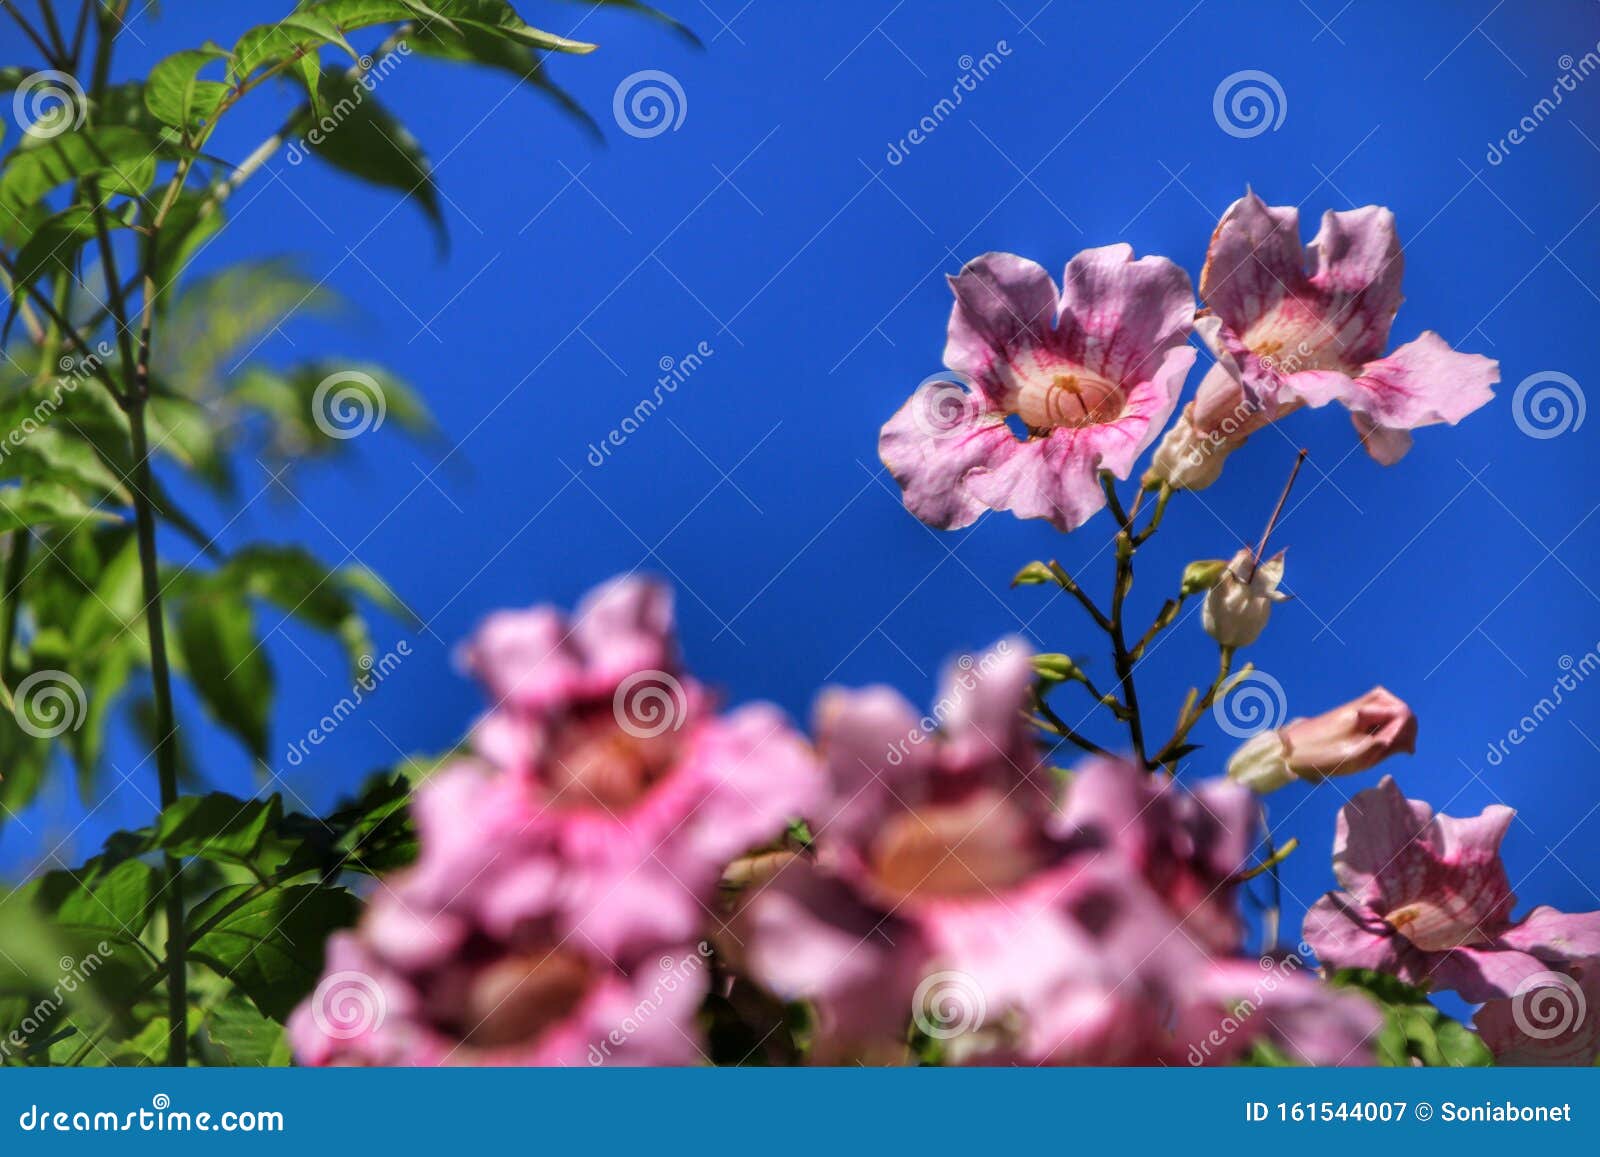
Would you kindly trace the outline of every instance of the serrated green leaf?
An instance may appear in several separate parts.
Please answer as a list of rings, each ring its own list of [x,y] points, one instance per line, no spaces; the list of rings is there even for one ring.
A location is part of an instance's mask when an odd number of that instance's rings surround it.
[[[157,134],[126,126],[109,125],[81,129],[51,138],[32,148],[12,153],[0,171],[0,237],[17,246],[31,234],[42,217],[39,202],[52,190],[70,182],[95,178],[101,196],[140,195],[153,183],[159,159],[176,155],[175,146]]]
[[[344,889],[311,884],[261,890],[248,884],[225,887],[198,904],[190,915],[192,927],[202,930],[193,943],[191,957],[237,984],[264,1015],[280,1022],[312,990],[322,969],[324,944],[330,933],[353,923],[361,908],[355,896]]]
[[[281,799],[275,795],[265,799],[242,800],[226,793],[216,792],[182,798],[161,812],[153,842],[171,855],[183,858],[194,857],[251,868],[266,876],[287,862],[295,848],[279,837],[278,830],[283,818]]]
[[[1368,970],[1346,969],[1333,973],[1329,982],[1340,987],[1358,989],[1372,997],[1383,1011],[1385,1021],[1374,1047],[1381,1065],[1404,1067],[1419,1064],[1431,1067],[1473,1067],[1492,1064],[1492,1057],[1487,1047],[1474,1032],[1439,1009],[1429,1001],[1425,992],[1389,975]]]
[[[291,1063],[291,1056],[283,1026],[265,1017],[245,998],[230,996],[204,1014],[201,1024],[205,1042],[215,1049],[224,1063],[237,1067],[282,1067]]]

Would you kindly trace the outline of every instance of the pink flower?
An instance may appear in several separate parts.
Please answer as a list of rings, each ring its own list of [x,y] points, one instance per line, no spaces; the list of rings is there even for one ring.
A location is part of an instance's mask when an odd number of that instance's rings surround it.
[[[1228,761],[1228,777],[1262,794],[1275,790],[1298,778],[1311,783],[1366,771],[1394,754],[1415,752],[1418,721],[1408,705],[1385,689],[1377,686],[1362,696],[1317,717],[1293,719],[1283,727],[1256,735],[1240,747]]]
[[[607,585],[585,600],[573,622],[551,608],[492,618],[468,649],[469,663],[501,701],[473,730],[479,758],[462,760],[425,783],[413,804],[422,846],[413,881],[442,907],[468,906],[476,919],[506,933],[527,916],[528,903],[545,906],[544,882],[558,877],[563,883],[547,914],[563,934],[591,941],[607,956],[628,963],[658,946],[685,942],[700,934],[723,867],[749,849],[780,837],[789,822],[808,812],[823,784],[808,746],[774,707],[756,704],[718,715],[708,693],[677,665],[669,594],[653,583],[628,578]]]
[[[1553,970],[1525,980],[1511,998],[1487,1001],[1475,1014],[1474,1027],[1494,1054],[1496,1063],[1503,1065],[1544,1065],[1593,1066],[1600,1051],[1600,960],[1587,959],[1558,972]]]
[[[1097,473],[1106,469],[1123,479],[1170,416],[1195,353],[1187,343],[1195,307],[1188,275],[1164,257],[1134,259],[1127,244],[1083,251],[1069,262],[1060,292],[1042,266],[1012,254],[990,253],[969,262],[950,282],[955,296],[943,361],[971,391],[947,381],[926,381],[881,430],[879,455],[903,490],[906,507],[921,520],[938,529],[963,528],[991,509],[1047,520],[1065,531],[1078,527],[1105,504]],[[1027,432],[1014,435],[1007,419],[1014,419]]]
[[[1425,802],[1406,799],[1387,775],[1377,787],[1360,792],[1339,814],[1334,851],[1334,872],[1344,891],[1329,892],[1308,911],[1303,936],[1324,964],[1332,968],[1356,967],[1390,973],[1417,987],[1455,990],[1467,1001],[1477,1002],[1512,996],[1529,979],[1582,958],[1600,955],[1600,912],[1569,914],[1538,906],[1518,923],[1510,918],[1515,902],[1498,849],[1515,812],[1497,804],[1473,819],[1436,815]]]
[[[1032,678],[1028,653],[1019,640],[1006,640],[987,655],[953,666],[929,724],[891,690],[831,691],[818,703],[817,739],[833,783],[832,804],[818,812],[814,858],[789,860],[743,901],[732,923],[747,973],[781,998],[809,1001],[816,1015],[813,1061],[906,1062],[908,1026],[941,1045],[945,1060],[958,1063],[1190,1063],[1190,1051],[1213,1029],[1223,1035],[1192,1063],[1225,1063],[1258,1039],[1305,1028],[1290,1053],[1323,1062],[1358,1059],[1378,1020],[1370,1005],[1296,976],[1261,985],[1257,965],[1209,955],[1204,940],[1238,944],[1231,879],[1248,851],[1254,806],[1247,792],[1224,782],[1191,797],[1116,760],[1091,764],[1075,776],[1065,815],[1058,813],[1044,760],[1022,712]],[[1239,1001],[1254,999],[1261,1015],[1221,1031]]]
[[[557,939],[550,923],[530,920],[509,937],[496,936],[480,926],[421,913],[403,887],[376,894],[358,930],[336,933],[328,942],[326,972],[314,993],[291,1014],[286,1030],[297,1061],[306,1065],[445,1066],[688,1065],[705,1059],[695,1018],[708,986],[711,962],[692,944],[669,947],[627,971],[581,944]]]
[[[1390,210],[1375,206],[1327,214],[1308,251],[1301,246],[1297,208],[1267,206],[1252,191],[1228,208],[1212,238],[1199,289],[1209,311],[1195,326],[1218,358],[1156,459],[1163,472],[1151,479],[1199,489],[1213,481],[1223,459],[1254,430],[1301,405],[1345,404],[1370,455],[1383,464],[1394,464],[1411,447],[1410,430],[1441,422],[1454,424],[1488,402],[1499,376],[1497,361],[1457,352],[1430,330],[1385,356],[1391,324],[1401,303],[1402,253]]]

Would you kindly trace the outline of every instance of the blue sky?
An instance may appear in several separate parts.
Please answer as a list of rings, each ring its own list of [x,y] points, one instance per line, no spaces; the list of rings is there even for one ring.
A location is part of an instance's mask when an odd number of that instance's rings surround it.
[[[273,766],[292,796],[323,807],[372,769],[452,744],[480,706],[476,690],[452,671],[451,649],[492,608],[574,599],[596,580],[639,567],[675,582],[688,660],[734,700],[770,698],[803,718],[819,685],[887,682],[925,703],[945,655],[1021,631],[1039,648],[1083,653],[1100,645],[1067,599],[1005,585],[1020,564],[1049,555],[1106,584],[1108,518],[1068,535],[996,515],[961,533],[935,534],[911,519],[876,457],[876,430],[917,382],[938,369],[950,299],[943,276],[986,249],[1014,250],[1057,270],[1080,248],[1122,240],[1198,271],[1215,218],[1249,184],[1271,203],[1300,203],[1309,232],[1323,210],[1380,202],[1395,209],[1408,257],[1397,341],[1427,329],[1503,363],[1498,398],[1458,428],[1425,430],[1403,464],[1383,470],[1358,451],[1342,413],[1309,412],[1254,440],[1204,495],[1176,500],[1143,562],[1134,606],[1152,615],[1188,559],[1224,555],[1258,532],[1299,445],[1312,453],[1280,532],[1293,593],[1250,658],[1281,685],[1290,714],[1316,714],[1380,682],[1409,701],[1422,719],[1418,755],[1390,765],[1406,792],[1459,815],[1502,800],[1521,809],[1506,854],[1523,903],[1600,908],[1600,680],[1580,685],[1504,759],[1487,754],[1600,640],[1600,503],[1590,466],[1600,419],[1539,439],[1513,421],[1512,393],[1531,374],[1558,372],[1589,388],[1600,309],[1600,76],[1585,79],[1493,164],[1487,156],[1600,38],[1600,10],[1581,0],[1555,0],[1531,13],[1487,1],[1054,4],[715,1],[668,4],[708,42],[699,52],[652,24],[556,2],[520,6],[531,21],[601,43],[598,53],[551,67],[607,130],[604,148],[508,79],[410,58],[379,89],[434,157],[452,244],[442,260],[416,208],[305,163],[275,160],[231,201],[232,224],[200,265],[284,253],[361,306],[337,325],[291,316],[257,356],[374,358],[400,367],[425,395],[446,435],[441,447],[419,448],[388,427],[357,440],[355,468],[297,467],[278,486],[253,462],[240,469],[249,506],[222,540],[302,541],[330,562],[360,561],[380,571],[427,625],[379,624],[380,639],[413,652],[377,697],[302,764]],[[63,860],[88,855],[110,828],[147,819],[154,772],[125,746],[113,753],[128,779],[87,820],[64,782],[0,837],[0,864],[17,871],[65,838]],[[348,690],[347,670],[325,642],[283,626],[269,644],[281,684],[273,747],[283,752]],[[175,5],[136,22],[120,67],[131,76],[162,55],[282,14],[281,1]],[[1347,783],[1274,797],[1277,820],[1304,845],[1283,870],[1291,910],[1331,886],[1326,853]],[[1140,666],[1141,699],[1163,721],[1215,662],[1196,615]],[[685,94],[681,126],[648,139],[620,132],[610,110],[620,80],[646,68],[670,73]],[[1212,109],[1219,84],[1245,69],[1269,73],[1281,90],[1282,124],[1251,137],[1225,133]],[[703,347],[703,362],[601,466],[587,459],[671,365]],[[290,107],[287,89],[245,106],[217,150],[240,158]],[[998,61],[924,140],[891,161],[891,150],[988,53]],[[255,790],[244,752],[207,730],[200,760],[216,785]],[[1234,742],[1207,718],[1193,772],[1219,771]],[[236,511],[200,505],[214,527]]]

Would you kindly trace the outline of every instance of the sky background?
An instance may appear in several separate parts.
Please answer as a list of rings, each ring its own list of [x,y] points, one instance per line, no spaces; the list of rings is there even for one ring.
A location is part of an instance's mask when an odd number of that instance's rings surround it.
[[[248,795],[269,775],[293,806],[325,808],[372,770],[455,743],[482,704],[451,651],[491,609],[574,599],[604,577],[640,568],[674,583],[688,662],[734,701],[772,699],[803,720],[820,685],[887,682],[927,704],[945,657],[1020,632],[1038,649],[1100,654],[1102,641],[1068,597],[1005,585],[1023,562],[1054,555],[1098,591],[1109,587],[1109,516],[1068,535],[996,514],[959,533],[932,533],[908,515],[876,455],[877,428],[939,364],[950,300],[944,277],[985,250],[1013,250],[1058,271],[1078,249],[1122,240],[1198,272],[1215,219],[1249,184],[1271,204],[1299,204],[1308,239],[1322,211],[1382,202],[1395,210],[1408,261],[1396,342],[1428,329],[1503,364],[1497,399],[1458,428],[1426,429],[1401,465],[1384,470],[1361,453],[1342,410],[1300,413],[1235,455],[1213,489],[1177,498],[1141,563],[1134,618],[1153,614],[1189,559],[1226,555],[1259,532],[1300,444],[1311,454],[1279,532],[1293,595],[1248,657],[1281,687],[1287,715],[1314,715],[1381,683],[1411,703],[1422,721],[1417,755],[1388,764],[1407,794],[1459,815],[1502,801],[1520,809],[1505,854],[1522,905],[1600,908],[1600,678],[1581,685],[1501,760],[1488,754],[1600,641],[1600,498],[1592,469],[1600,418],[1534,438],[1514,420],[1512,393],[1531,374],[1565,373],[1581,394],[1597,379],[1594,335],[1600,318],[1600,75],[1585,80],[1497,164],[1487,154],[1600,38],[1600,6],[1584,0],[1513,5],[1485,0],[1142,3],[666,0],[707,42],[703,52],[650,23],[569,3],[521,3],[526,19],[602,46],[550,67],[605,128],[604,147],[508,77],[407,59],[378,90],[434,158],[452,245],[442,258],[416,206],[280,155],[230,201],[230,226],[197,267],[282,254],[360,307],[336,324],[293,315],[251,356],[269,362],[320,354],[396,365],[423,393],[445,434],[438,447],[409,443],[392,424],[357,439],[353,466],[304,465],[275,482],[257,462],[240,466],[247,507],[221,542],[298,541],[331,563],[360,561],[383,574],[426,626],[377,623],[383,649],[406,639],[413,653],[373,699],[298,767],[282,756],[258,775],[241,749],[209,728],[190,731],[212,784]],[[111,794],[87,814],[65,778],[0,834],[0,870],[14,874],[91,855],[108,831],[150,818],[155,772],[129,744],[117,744]],[[333,646],[264,612],[279,683],[273,750],[284,753],[349,690],[349,671]],[[1328,856],[1336,810],[1361,779],[1273,796],[1274,823],[1303,842],[1284,867],[1288,929],[1331,883]],[[283,15],[285,1],[171,4],[134,22],[117,71],[132,77],[167,53]],[[1139,666],[1141,701],[1163,735],[1188,686],[1210,679],[1216,650],[1190,615]],[[685,94],[682,125],[649,139],[624,134],[611,114],[618,82],[646,68],[670,73]],[[1250,137],[1225,132],[1212,109],[1219,84],[1243,69],[1271,74],[1282,123]],[[712,354],[601,466],[588,457],[677,361],[704,344]],[[215,151],[240,159],[292,106],[287,86],[245,103]],[[891,164],[892,150],[987,52],[999,63],[934,131]],[[1206,718],[1189,776],[1216,774],[1237,742]],[[239,512],[190,498],[211,527]],[[7,23],[3,59],[30,59]]]

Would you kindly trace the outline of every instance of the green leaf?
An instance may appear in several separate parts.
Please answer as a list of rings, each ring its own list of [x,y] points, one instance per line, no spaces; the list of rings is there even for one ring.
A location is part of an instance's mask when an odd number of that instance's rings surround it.
[[[231,54],[229,71],[235,82],[242,82],[257,70],[288,58],[311,53],[326,45],[338,46],[355,61],[359,56],[350,45],[339,25],[323,12],[331,5],[315,5],[287,15],[275,23],[250,29],[237,41]],[[346,24],[351,29],[359,26]]]
[[[219,592],[208,591],[185,600],[176,613],[177,639],[191,685],[214,718],[233,733],[258,760],[267,759],[273,678],[268,658],[256,635],[253,611],[247,601]]]
[[[1492,1054],[1475,1033],[1434,1006],[1423,991],[1386,974],[1366,970],[1344,969],[1333,974],[1329,981],[1336,986],[1364,991],[1376,1001],[1384,1013],[1385,1023],[1375,1044],[1380,1065],[1404,1067],[1419,1064],[1431,1067],[1474,1067],[1492,1064]]]
[[[140,195],[154,182],[158,160],[177,155],[174,145],[157,134],[132,127],[110,125],[80,129],[54,137],[32,148],[12,153],[0,171],[0,237],[16,246],[24,241],[41,215],[37,204],[52,190],[70,182],[95,178],[101,196]]]
[[[281,799],[275,795],[263,800],[242,800],[221,791],[204,795],[183,797],[161,812],[153,842],[168,853],[181,858],[195,857],[247,867],[267,876],[289,860],[295,848],[279,838],[278,830],[283,818]]]
[[[121,480],[88,443],[70,434],[49,426],[34,429],[17,445],[8,452],[0,448],[0,479],[17,478],[37,482],[55,482],[98,501],[108,497],[120,505],[132,500]],[[20,425],[11,425],[12,430],[26,429]]]
[[[164,58],[154,66],[144,87],[143,98],[150,113],[164,123],[186,131],[210,120],[231,88],[221,81],[201,80],[197,74],[210,62],[228,58],[229,54],[217,45],[208,43],[200,48],[181,51]]]
[[[414,136],[394,117],[382,108],[366,87],[345,74],[322,77],[320,91],[321,115],[311,114],[296,127],[295,134],[304,138],[312,155],[357,178],[416,199],[443,243],[444,223],[429,161]]]
[[[351,383],[364,376],[377,386],[378,396],[362,416],[371,415],[371,429],[380,421],[394,423],[412,435],[427,437],[438,433],[430,414],[416,391],[400,377],[378,365],[318,360],[282,371],[254,365],[241,374],[231,392],[231,400],[269,417],[274,422],[272,452],[285,457],[302,458],[349,449],[348,428],[329,412],[328,397],[318,397],[324,383],[338,374]]]
[[[223,213],[208,193],[185,191],[174,201],[164,221],[151,272],[157,292],[156,308],[165,311],[172,301],[177,280],[194,255],[221,227],[224,221]]]
[[[585,4],[601,7],[616,7],[664,24],[688,43],[698,48],[704,48],[703,43],[695,32],[686,25],[667,14],[639,0],[582,0]]]
[[[550,79],[541,52],[528,46],[469,26],[454,31],[439,24],[419,25],[407,35],[407,42],[419,52],[436,58],[490,67],[509,74],[530,85],[554,101],[561,110],[574,120],[594,139],[603,140],[604,136],[598,123],[572,96]]]
[[[264,1015],[280,1022],[312,990],[322,969],[324,944],[330,932],[352,925],[361,908],[355,896],[344,889],[310,884],[263,890],[250,884],[225,887],[198,904],[190,913],[191,927],[202,930],[192,944],[192,957],[237,984]]]
[[[59,525],[78,527],[87,522],[101,521],[112,522],[121,521],[114,512],[93,508],[77,494],[58,482],[29,481],[17,486],[0,489],[0,533],[32,527]]]
[[[281,1067],[290,1064],[291,1056],[283,1026],[265,1017],[243,997],[230,996],[204,1014],[201,1024],[205,1042],[217,1051],[224,1063],[237,1067]]]
[[[88,205],[72,205],[42,221],[22,245],[14,260],[13,299],[20,303],[27,295],[27,289],[41,278],[63,272],[69,277],[74,276],[76,254],[97,232],[96,211]],[[130,205],[124,212],[106,212],[105,222],[108,233],[128,228],[134,207]]]

